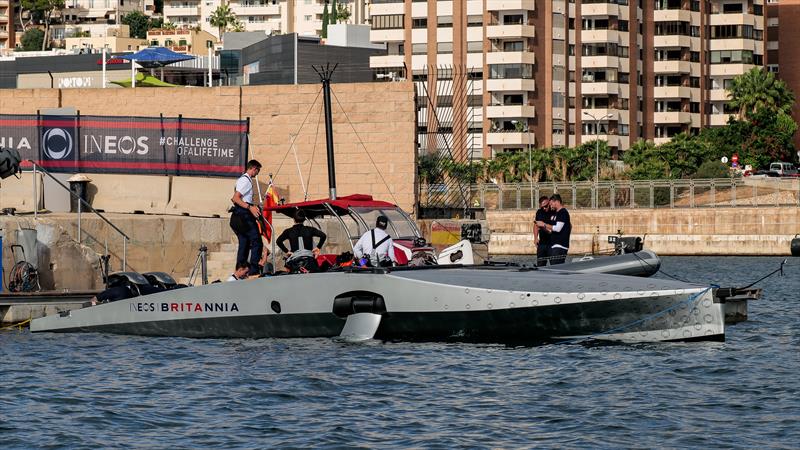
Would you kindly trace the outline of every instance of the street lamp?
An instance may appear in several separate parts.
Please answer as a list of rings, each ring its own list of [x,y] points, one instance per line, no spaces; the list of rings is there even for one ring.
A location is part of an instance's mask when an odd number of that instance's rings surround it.
[[[595,133],[596,137],[595,139],[596,143],[595,147],[596,151],[596,165],[595,188],[595,193],[594,197],[595,203],[595,207],[597,207],[597,192],[599,181],[599,138],[597,137],[599,134],[599,121],[607,119],[614,117],[612,114],[608,114],[598,119],[593,115],[587,112],[588,111],[583,111],[583,114],[589,117],[594,120],[595,124]]]
[[[529,164],[530,191],[531,205],[533,209],[534,206],[533,186],[532,169],[532,152],[531,148],[530,135],[527,123],[524,122],[522,132],[526,133],[526,140],[528,148]],[[517,120],[511,120],[511,123],[515,125],[515,129],[517,124],[522,123]]]

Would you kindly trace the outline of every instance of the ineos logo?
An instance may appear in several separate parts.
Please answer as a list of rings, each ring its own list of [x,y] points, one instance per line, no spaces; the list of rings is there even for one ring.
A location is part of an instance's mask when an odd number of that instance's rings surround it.
[[[51,128],[44,133],[42,139],[42,143],[45,155],[50,159],[59,160],[66,158],[72,151],[73,145],[72,135],[62,128]]]

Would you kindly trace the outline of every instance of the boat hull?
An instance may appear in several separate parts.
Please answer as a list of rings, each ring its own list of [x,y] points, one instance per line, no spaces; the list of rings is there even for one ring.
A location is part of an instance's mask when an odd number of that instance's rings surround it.
[[[289,275],[173,290],[95,306],[34,320],[31,325],[31,331],[77,332],[90,331],[158,336],[254,338],[327,337],[340,336],[348,314],[358,312],[347,303],[352,296],[382,318],[374,337],[389,340],[441,340],[500,342],[531,342],[588,337],[630,341],[721,339],[724,335],[724,312],[708,288],[669,281],[629,277],[547,271],[532,271],[490,268],[438,268],[428,270],[407,270]]]

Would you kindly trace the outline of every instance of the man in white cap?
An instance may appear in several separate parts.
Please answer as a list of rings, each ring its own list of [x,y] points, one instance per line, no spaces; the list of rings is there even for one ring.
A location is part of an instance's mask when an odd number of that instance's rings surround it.
[[[364,261],[359,265],[369,265],[375,267],[385,267],[392,266],[396,261],[392,239],[386,231],[389,220],[386,216],[381,215],[377,218],[375,227],[362,235],[354,247],[354,255],[357,262]]]

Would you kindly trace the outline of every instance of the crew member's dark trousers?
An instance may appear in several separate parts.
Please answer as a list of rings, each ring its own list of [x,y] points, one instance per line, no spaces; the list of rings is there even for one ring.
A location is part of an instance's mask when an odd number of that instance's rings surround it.
[[[537,266],[542,267],[547,265],[549,254],[549,245],[540,243],[537,247]]]
[[[259,262],[261,257],[263,246],[262,240],[255,219],[249,211],[240,208],[244,213],[237,211],[234,212],[240,215],[247,228],[236,232],[238,240],[237,263],[247,261],[249,252],[249,262],[250,266],[249,271],[249,275],[260,274]]]
[[[561,248],[555,247],[551,247],[548,254],[550,259],[550,264],[553,265],[560,264],[564,263],[568,252],[568,250]]]

